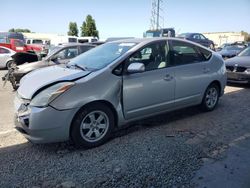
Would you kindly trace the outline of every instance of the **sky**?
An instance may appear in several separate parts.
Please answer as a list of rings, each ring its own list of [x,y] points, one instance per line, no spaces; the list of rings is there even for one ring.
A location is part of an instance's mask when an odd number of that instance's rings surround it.
[[[0,31],[7,31],[11,28],[29,28],[32,32],[47,33],[67,34],[69,22],[77,22],[78,27],[80,27],[88,14],[92,15],[96,22],[97,29],[99,30],[100,38],[105,39],[109,37],[142,37],[144,32],[150,28],[151,6],[153,0],[64,0],[13,0],[9,1],[1,1],[0,6]],[[232,31],[236,32],[245,31],[250,33],[250,0],[163,0],[162,9],[163,9],[162,16],[164,19],[164,27],[174,27],[177,33],[192,32],[223,32]]]

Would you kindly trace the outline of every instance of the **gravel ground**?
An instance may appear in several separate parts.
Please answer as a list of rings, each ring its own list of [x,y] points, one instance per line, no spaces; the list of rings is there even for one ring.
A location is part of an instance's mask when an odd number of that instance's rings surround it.
[[[106,144],[97,148],[87,150],[83,149],[76,149],[68,143],[51,144],[43,145],[35,145],[31,144],[24,139],[21,134],[13,130],[13,123],[12,116],[13,110],[11,102],[14,95],[9,85],[5,88],[1,88],[2,82],[0,82],[0,103],[5,112],[0,114],[0,187],[30,187],[34,186],[41,187],[199,187],[199,177],[195,177],[199,170],[207,160],[221,161],[227,156],[227,151],[231,143],[237,139],[250,132],[250,122],[249,115],[250,113],[249,102],[250,95],[249,88],[243,87],[226,87],[226,93],[221,100],[218,107],[215,111],[208,113],[202,113],[195,107],[190,108],[154,117],[134,123],[127,128],[115,133],[113,138]],[[0,71],[0,76],[5,72]]]

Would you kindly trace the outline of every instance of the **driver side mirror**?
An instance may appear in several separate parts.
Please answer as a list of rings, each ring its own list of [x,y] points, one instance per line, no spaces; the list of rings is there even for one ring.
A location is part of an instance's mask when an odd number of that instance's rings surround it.
[[[145,71],[145,65],[144,64],[139,62],[134,62],[136,63],[132,63],[128,66],[127,71],[129,73],[140,73]]]

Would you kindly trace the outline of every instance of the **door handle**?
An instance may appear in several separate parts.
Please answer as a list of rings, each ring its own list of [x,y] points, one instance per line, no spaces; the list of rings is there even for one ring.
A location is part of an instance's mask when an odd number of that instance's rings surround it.
[[[203,71],[203,73],[207,73],[211,71],[210,70],[209,68],[204,68]]]
[[[171,81],[173,78],[174,77],[168,74],[164,77],[165,82],[166,81]]]

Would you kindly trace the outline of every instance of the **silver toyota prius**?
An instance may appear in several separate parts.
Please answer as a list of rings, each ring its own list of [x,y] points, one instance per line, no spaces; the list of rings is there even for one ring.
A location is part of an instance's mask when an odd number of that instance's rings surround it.
[[[115,129],[124,125],[129,122],[173,110],[198,105],[205,111],[211,111],[216,107],[219,99],[223,94],[226,82],[226,71],[224,61],[220,55],[198,44],[181,39],[171,38],[153,38],[149,39],[130,39],[106,43],[75,58],[68,65],[43,68],[32,72],[23,77],[14,102],[15,104],[16,128],[29,140],[34,143],[45,143],[71,140],[77,145],[87,147],[95,147],[107,141]]]

